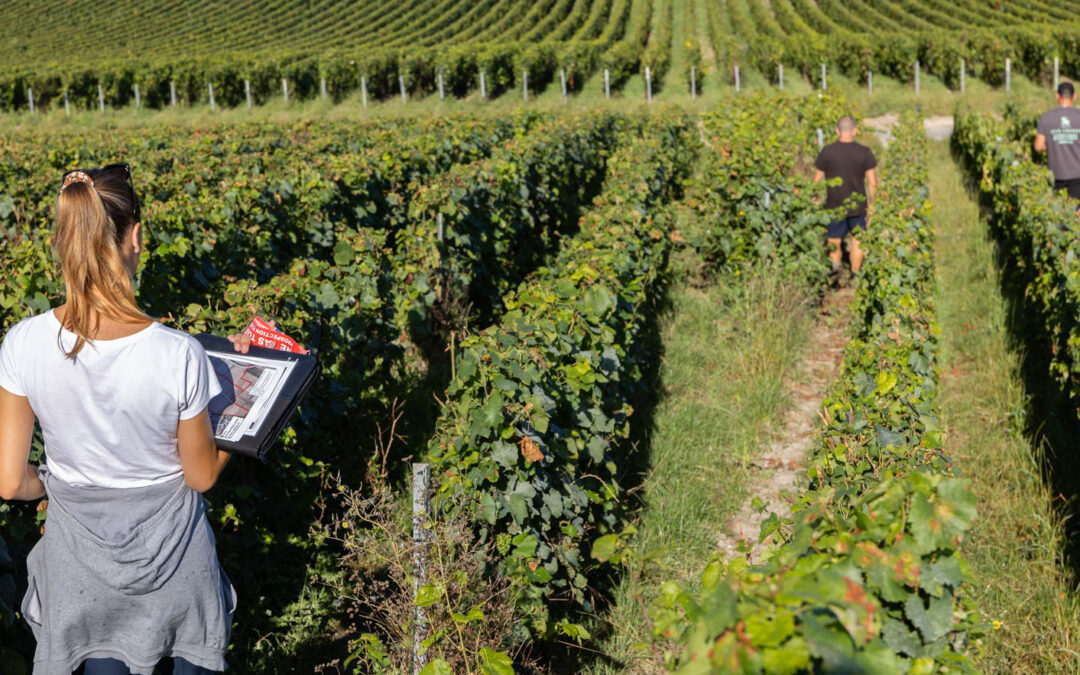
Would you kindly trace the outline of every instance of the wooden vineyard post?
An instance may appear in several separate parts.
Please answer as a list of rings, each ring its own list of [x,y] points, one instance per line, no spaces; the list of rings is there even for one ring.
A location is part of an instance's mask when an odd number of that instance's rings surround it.
[[[868,71],[867,75],[868,91],[868,95],[871,96],[873,95],[873,75],[872,71]]]
[[[784,86],[783,69],[783,65],[778,63],[778,88],[783,91]]]
[[[438,87],[440,100],[441,101],[445,100],[444,85],[443,75],[443,71],[440,69],[437,74]]]
[[[821,91],[827,91],[827,77],[826,64],[822,62],[821,67]]]
[[[170,107],[176,107],[176,97],[175,82],[170,80]]]
[[[285,103],[288,103],[289,97],[288,86],[288,82],[286,78],[282,78],[282,83],[283,99]]]
[[[430,521],[429,509],[430,465],[426,463],[413,463],[412,468],[412,523],[414,594],[413,668],[414,675],[420,672],[426,664],[426,658],[422,651],[422,645],[427,628],[427,620],[424,608],[419,605],[418,599],[419,589],[426,584],[426,530]]]
[[[367,95],[366,80],[366,76],[361,76],[361,86],[362,100],[362,104],[365,109],[367,108]]]
[[[399,75],[399,84],[402,103],[407,103],[407,95],[405,83],[403,75]]]
[[[440,211],[437,215],[437,240],[441,243],[444,239],[444,224],[443,215]]]
[[[608,68],[604,68],[604,77],[605,97],[610,100],[610,72]]]
[[[818,147],[821,148],[824,146],[824,134],[821,128],[816,129]]]
[[[1006,57],[1005,64],[1005,82],[1006,92],[1011,92],[1011,59]]]
[[[213,87],[212,82],[208,84],[209,100],[209,104],[212,111],[215,110],[215,103]]]
[[[1059,85],[1059,57],[1055,56],[1054,59],[1053,83],[1053,87],[1056,92]]]
[[[327,100],[327,92],[325,76],[320,79],[320,93],[323,100]]]
[[[104,98],[102,85],[99,82],[98,86],[99,108],[100,113],[103,114],[105,110],[104,105]]]
[[[28,87],[27,92],[28,98],[29,110],[31,115],[35,114],[35,108],[32,87]]]
[[[137,110],[141,109],[141,99],[139,85],[135,83],[134,88],[135,102]]]
[[[962,95],[965,91],[966,81],[966,61],[963,59],[961,59],[960,78],[960,92]]]
[[[739,93],[741,90],[741,85],[739,65],[738,67],[737,63],[734,67],[734,84],[736,93]]]
[[[479,73],[480,90],[481,100],[486,99],[486,88],[485,73],[482,69]]]
[[[914,66],[914,87],[915,95],[918,96],[920,91],[920,64],[917,59]]]
[[[566,76],[565,72],[565,68],[561,69],[560,68],[561,88],[563,101],[566,102],[568,97]]]
[[[68,90],[65,87],[64,94],[64,100],[65,112],[67,116],[70,116],[70,107]]]
[[[524,102],[528,102],[528,71],[522,71],[523,79],[523,98]]]
[[[696,100],[696,69],[692,65],[690,72],[690,78],[691,92],[692,100]]]
[[[252,108],[252,98],[251,93],[250,80],[245,79],[245,95],[247,108],[250,109]]]
[[[650,103],[652,102],[652,92],[651,75],[651,71],[648,65],[645,69],[646,90],[647,96],[647,102]]]

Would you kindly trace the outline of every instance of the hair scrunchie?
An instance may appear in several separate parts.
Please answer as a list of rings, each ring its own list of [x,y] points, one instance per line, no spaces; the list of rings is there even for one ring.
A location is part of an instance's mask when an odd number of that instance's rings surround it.
[[[77,170],[69,173],[65,176],[61,190],[70,185],[77,182],[90,184],[93,188],[94,183],[90,176],[84,171]]]

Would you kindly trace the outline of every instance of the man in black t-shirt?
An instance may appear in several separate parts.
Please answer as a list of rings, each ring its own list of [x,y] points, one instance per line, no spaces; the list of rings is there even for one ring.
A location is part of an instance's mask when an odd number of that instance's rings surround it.
[[[848,249],[852,272],[858,274],[864,255],[857,238],[857,231],[866,229],[868,217],[872,215],[877,180],[876,175],[876,159],[869,148],[854,141],[858,130],[853,116],[847,115],[839,119],[836,125],[838,141],[825,146],[816,158],[814,182],[841,178],[841,184],[827,187],[825,208],[829,210],[843,209],[840,217],[829,224],[827,230],[828,255],[832,266],[830,277],[834,284],[838,281],[841,269],[843,238],[849,237]]]

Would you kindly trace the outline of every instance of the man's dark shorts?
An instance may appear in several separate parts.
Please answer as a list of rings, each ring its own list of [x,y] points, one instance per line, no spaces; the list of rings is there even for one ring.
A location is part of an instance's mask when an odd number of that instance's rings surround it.
[[[1070,198],[1080,200],[1080,179],[1072,179],[1070,180],[1055,180],[1054,191],[1065,190]]]
[[[867,223],[865,214],[855,216],[851,216],[830,222],[827,229],[827,238],[832,239],[842,239],[849,234],[854,233],[856,229],[866,230]]]

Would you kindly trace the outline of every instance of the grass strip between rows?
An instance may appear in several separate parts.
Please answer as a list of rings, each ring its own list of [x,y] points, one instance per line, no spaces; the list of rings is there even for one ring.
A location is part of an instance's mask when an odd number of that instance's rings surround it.
[[[1055,497],[1054,482],[1045,479],[1054,444],[1042,435],[1041,409],[1026,379],[1032,373],[1052,389],[1057,384],[1046,379],[1041,364],[1029,362],[1034,350],[1019,334],[1023,325],[1015,301],[1020,289],[1011,285],[1007,269],[996,270],[999,246],[980,216],[975,194],[968,194],[960,167],[950,159],[947,143],[934,143],[930,160],[931,187],[937,228],[938,316],[941,327],[941,407],[952,453],[971,479],[978,501],[979,521],[964,542],[964,551],[979,581],[969,588],[981,612],[993,628],[976,662],[982,671],[992,673],[1075,671],[1080,657],[1076,653],[1079,622],[1072,570],[1066,554],[1068,515]]]

